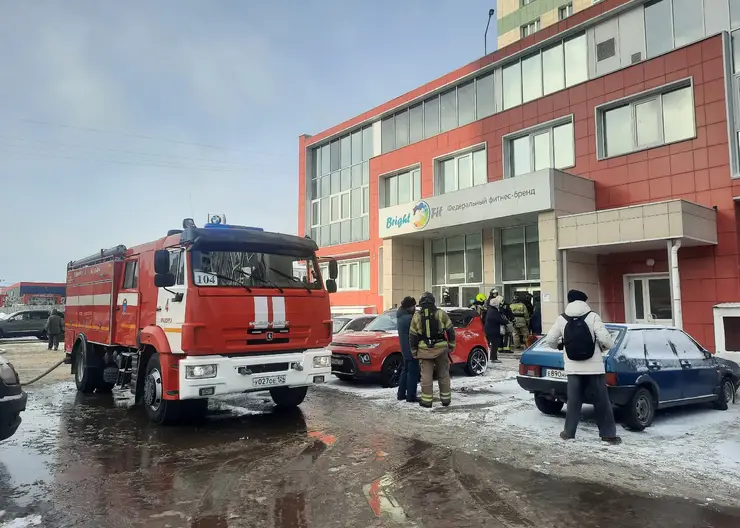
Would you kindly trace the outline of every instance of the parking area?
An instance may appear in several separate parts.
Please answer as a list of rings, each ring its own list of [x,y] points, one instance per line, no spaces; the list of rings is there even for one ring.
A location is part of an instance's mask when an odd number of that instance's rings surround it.
[[[19,338],[17,339],[0,339],[0,352],[15,368],[19,375],[21,383],[25,383],[41,374],[64,357],[63,342],[59,351],[48,351],[47,343],[36,338]],[[69,367],[61,366],[34,384],[34,388],[47,384],[72,379]]]
[[[480,453],[519,467],[557,475],[610,483],[645,492],[683,496],[708,503],[717,502],[740,505],[740,404],[733,404],[728,411],[718,411],[707,405],[659,411],[653,425],[642,432],[632,432],[620,426],[618,432],[625,442],[617,447],[601,445],[591,406],[584,405],[583,420],[575,441],[563,442],[558,436],[563,427],[564,411],[558,416],[547,416],[538,411],[530,394],[517,385],[518,359],[505,357],[502,363],[488,370],[485,376],[472,378],[461,374],[453,377],[453,404],[447,409],[438,404],[430,411],[395,399],[395,389],[384,389],[372,384],[349,383],[333,379],[325,389],[357,395],[372,405],[385,408],[399,420],[422,421],[429,430],[448,430],[450,438],[462,449],[472,453]]]

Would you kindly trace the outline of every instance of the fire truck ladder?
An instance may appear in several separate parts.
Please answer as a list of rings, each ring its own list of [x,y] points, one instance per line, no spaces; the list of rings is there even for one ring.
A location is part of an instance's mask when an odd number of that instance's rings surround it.
[[[76,261],[69,262],[67,268],[68,271],[106,262],[113,260],[119,260],[124,258],[127,250],[126,246],[122,245],[103,250],[97,253]]]

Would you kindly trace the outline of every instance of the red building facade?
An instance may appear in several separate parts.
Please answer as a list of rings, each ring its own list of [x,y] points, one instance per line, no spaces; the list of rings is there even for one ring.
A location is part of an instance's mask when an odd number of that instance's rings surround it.
[[[709,348],[727,349],[723,327],[736,321],[732,303],[740,303],[740,271],[738,259],[738,211],[737,96],[730,15],[725,27],[711,28],[704,16],[701,31],[688,41],[676,19],[669,43],[657,43],[651,26],[671,0],[651,4],[608,0],[322,133],[299,138],[299,232],[317,238],[323,254],[348,262],[332,303],[335,311],[379,311],[399,303],[402,296],[447,289],[461,305],[473,294],[497,286],[508,295],[523,288],[541,296],[545,326],[562,310],[564,293],[570,286],[585,290],[605,320],[678,324]],[[372,140],[372,154],[361,155],[370,170],[360,189],[366,197],[359,214],[353,209],[354,187],[343,197],[344,148],[363,127]],[[408,207],[411,224],[396,227],[393,219],[404,219],[407,205],[422,202],[433,212],[426,217]],[[453,90],[456,126],[443,126],[450,102]],[[475,113],[471,118],[465,106],[472,91]],[[440,104],[438,129],[433,110],[437,96]],[[321,154],[329,154],[328,172],[321,162]],[[328,178],[328,194],[320,192],[324,178]],[[334,172],[339,173],[337,191],[332,188]],[[365,232],[351,229],[366,222]]]

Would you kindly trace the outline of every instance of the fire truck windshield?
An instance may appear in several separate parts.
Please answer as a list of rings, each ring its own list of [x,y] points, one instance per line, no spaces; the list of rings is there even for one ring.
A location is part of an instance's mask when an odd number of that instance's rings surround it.
[[[308,258],[274,253],[261,253],[241,251],[207,251],[193,250],[191,254],[194,285],[198,286],[241,287],[255,288],[298,289],[319,290],[322,286],[319,270],[315,257]]]

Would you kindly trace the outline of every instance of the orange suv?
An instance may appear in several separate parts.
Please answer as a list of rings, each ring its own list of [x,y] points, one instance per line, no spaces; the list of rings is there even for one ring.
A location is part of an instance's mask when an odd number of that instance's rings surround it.
[[[330,346],[332,354],[331,365],[333,374],[342,380],[376,378],[386,387],[397,386],[403,362],[397,330],[397,309],[385,311],[360,332],[335,335]],[[485,337],[483,324],[475,311],[467,308],[442,308],[447,312],[455,328],[456,338],[456,347],[452,357],[453,365],[463,365],[467,374],[471,376],[478,376],[484,374],[487,368],[487,343]]]

